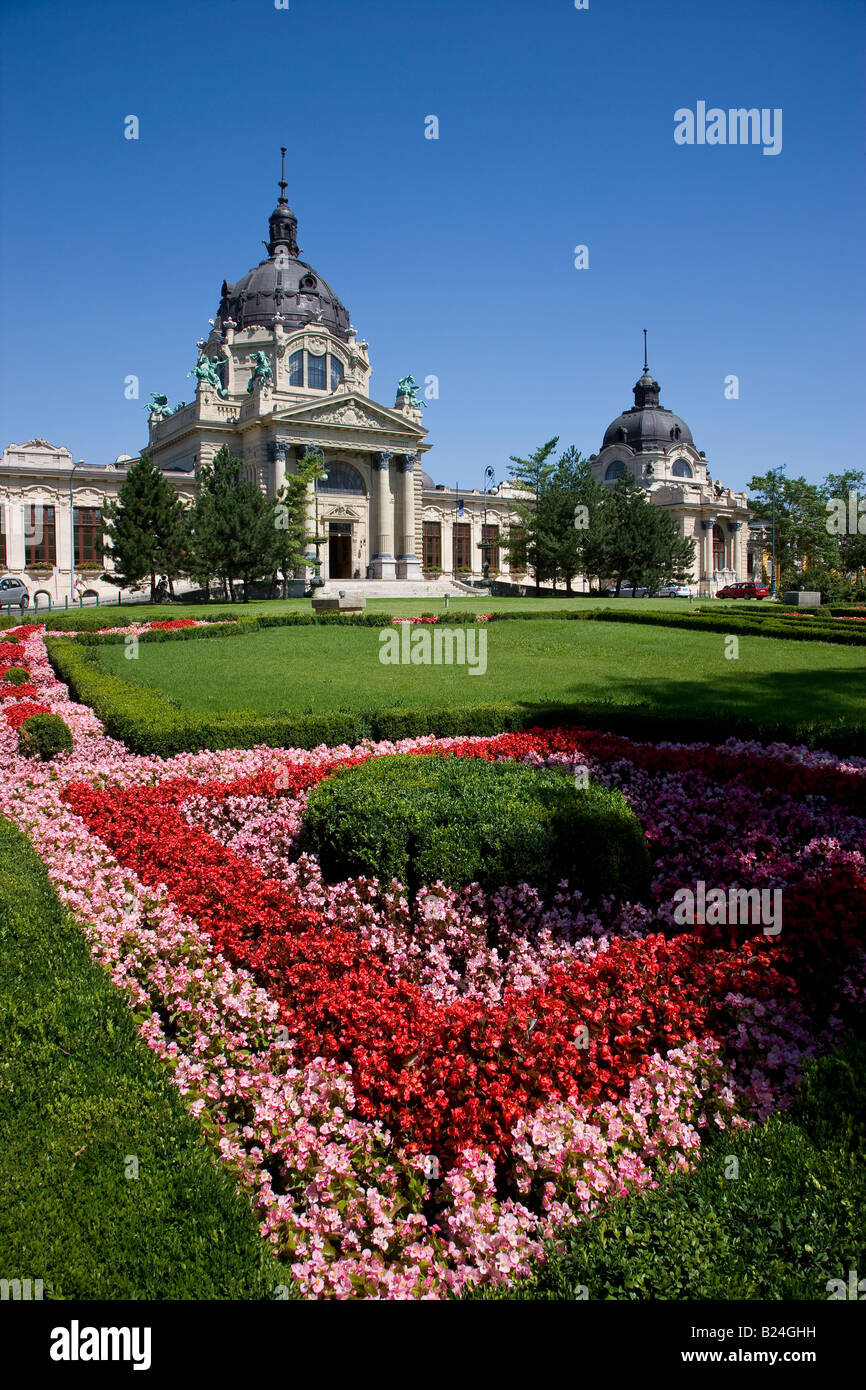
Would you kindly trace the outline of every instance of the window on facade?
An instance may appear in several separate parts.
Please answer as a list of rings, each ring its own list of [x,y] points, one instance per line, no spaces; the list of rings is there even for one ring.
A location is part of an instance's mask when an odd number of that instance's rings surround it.
[[[320,478],[317,482],[316,489],[321,493],[333,493],[350,494],[362,496],[367,494],[362,476],[355,468],[345,462],[328,462],[326,466],[327,478]]]
[[[343,365],[339,358],[331,355],[330,360],[330,390],[333,392],[339,387],[343,380]]]
[[[482,525],[482,564],[487,563],[492,570],[499,570],[499,525]]]
[[[472,571],[471,543],[471,525],[467,523],[455,523],[453,528],[454,538],[454,561],[456,570]]]
[[[326,369],[326,357],[324,353],[318,356],[312,353],[307,353],[307,385],[309,389],[327,390]]]
[[[626,464],[621,460],[616,460],[609,465],[605,473],[605,481],[610,482],[615,481],[626,473]]]
[[[428,570],[441,570],[442,555],[441,544],[441,522],[423,521],[423,569]]]
[[[6,537],[7,511],[5,504],[0,503],[0,565],[5,570],[8,566],[7,541]]]
[[[521,529],[517,527],[512,527],[509,536],[511,551],[510,567],[513,572],[520,573],[525,573],[527,564],[526,540]]]
[[[688,463],[682,459],[678,459],[673,463],[672,470],[673,477],[688,478],[693,478],[692,470]]]
[[[101,567],[103,563],[102,518],[101,510],[97,508],[74,508],[74,531],[75,561],[78,566],[92,565]]]
[[[53,506],[31,504],[25,506],[25,568],[54,566],[56,562],[55,511]]]
[[[289,382],[290,386],[303,387],[303,351],[299,350],[291,354],[289,360]]]

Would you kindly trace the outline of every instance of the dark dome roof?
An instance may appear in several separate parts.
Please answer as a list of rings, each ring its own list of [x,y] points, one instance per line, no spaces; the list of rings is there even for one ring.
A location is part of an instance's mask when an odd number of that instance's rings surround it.
[[[433,479],[427,472],[422,470],[421,479],[422,477],[422,488],[425,490],[433,490],[436,486]]]
[[[217,314],[218,326],[231,317],[239,330],[254,325],[271,326],[274,314],[278,312],[283,316],[285,331],[291,332],[311,322],[319,324],[344,340],[348,340],[350,323],[348,312],[330,286],[309,264],[292,257],[278,259],[271,257],[252,269],[235,284],[223,283],[222,296]]]
[[[695,445],[690,429],[683,420],[659,404],[659,386],[645,366],[644,373],[634,387],[635,405],[616,418],[605,431],[602,448],[622,442],[637,453],[647,450],[666,450],[676,444]]]
[[[277,311],[282,315],[286,331],[291,332],[310,323],[320,325],[346,341],[350,335],[349,314],[328,283],[308,264],[298,259],[297,220],[285,196],[285,181],[281,179],[278,205],[269,219],[268,259],[262,261],[235,284],[223,283],[217,317],[217,326],[222,327],[226,319],[232,319],[239,330],[254,325],[270,326]]]

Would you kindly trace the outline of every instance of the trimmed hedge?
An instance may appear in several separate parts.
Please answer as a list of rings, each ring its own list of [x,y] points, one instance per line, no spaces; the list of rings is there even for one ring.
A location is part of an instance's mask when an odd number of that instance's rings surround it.
[[[18,751],[28,757],[38,756],[42,761],[50,761],[62,752],[73,751],[73,738],[71,730],[61,717],[49,712],[32,715],[21,724],[18,735]]]
[[[769,637],[798,641],[818,641],[840,645],[857,646],[866,645],[866,631],[852,631],[847,628],[811,627],[804,623],[801,627],[788,620],[752,617],[739,611],[715,614],[695,613],[670,614],[657,612],[638,613],[631,610],[621,611],[599,610],[592,613],[566,615],[566,620],[616,622],[728,634]]]
[[[0,1243],[3,1278],[43,1279],[46,1299],[262,1299],[272,1297],[276,1284],[292,1282],[274,1261],[250,1207],[204,1142],[200,1126],[187,1112],[166,1068],[137,1035],[134,1018],[124,997],[90,955],[81,930],[56,897],[43,865],[23,835],[6,821],[0,819],[0,1188]],[[138,1159],[138,1179],[126,1178],[129,1155]]]
[[[68,685],[73,697],[92,708],[110,736],[124,742],[131,751],[167,757],[207,749],[248,748],[258,746],[312,748],[320,745],[357,744],[365,739],[396,740],[430,734],[437,736],[490,735],[538,726],[571,725],[602,729],[641,741],[718,742],[729,736],[771,743],[780,740],[847,754],[866,754],[866,729],[842,719],[762,722],[753,718],[721,720],[717,715],[691,716],[676,712],[668,715],[646,704],[621,705],[605,700],[575,704],[499,702],[431,709],[422,707],[263,716],[247,709],[210,713],[180,709],[155,691],[126,682],[102,668],[97,645],[49,637],[45,645],[57,677]]]
[[[617,1201],[583,1221],[565,1236],[565,1250],[549,1249],[546,1260],[531,1277],[506,1288],[467,1294],[467,1298],[570,1301],[577,1297],[610,1300],[827,1300],[829,1280],[848,1279],[848,1271],[866,1269],[866,1042],[850,1042],[842,1052],[807,1064],[800,1096],[793,1110],[749,1130],[718,1136],[692,1172],[662,1177],[657,1189]]]
[[[476,882],[489,891],[528,882],[550,899],[562,879],[596,900],[606,893],[636,901],[648,896],[651,858],[640,825],[621,794],[592,783],[580,789],[566,770],[451,756],[405,754],[372,759],[354,767],[341,769],[312,788],[301,823],[300,846],[317,854],[325,881],[333,883],[361,876],[400,880],[413,898],[420,886],[440,881],[455,889]]]

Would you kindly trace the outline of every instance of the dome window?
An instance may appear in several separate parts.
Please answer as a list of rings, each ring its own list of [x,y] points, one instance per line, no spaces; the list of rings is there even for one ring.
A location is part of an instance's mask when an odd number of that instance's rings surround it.
[[[314,276],[307,274],[301,280],[299,286],[300,291],[304,293],[312,293],[316,291],[317,287],[317,281]]]
[[[322,390],[327,390],[326,365],[326,354],[316,355],[308,351],[307,356],[307,385],[309,389]]]
[[[683,459],[678,459],[674,461],[672,468],[672,476],[680,478],[693,478],[692,470],[688,463]]]
[[[289,385],[293,387],[303,387],[303,350],[298,350],[290,355],[289,360]]]
[[[617,440],[622,443],[628,442],[627,441],[628,436],[625,427],[621,426],[617,432]]]
[[[614,482],[624,475],[626,471],[626,466],[623,460],[616,460],[609,465],[605,473],[604,482]]]
[[[331,354],[330,361],[330,389],[333,393],[342,384],[343,378],[343,365],[339,358]]]

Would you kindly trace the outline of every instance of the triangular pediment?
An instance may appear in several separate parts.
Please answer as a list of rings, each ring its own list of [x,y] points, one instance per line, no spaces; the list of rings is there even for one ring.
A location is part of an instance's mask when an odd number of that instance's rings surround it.
[[[401,412],[388,409],[358,394],[348,393],[320,402],[306,402],[293,407],[282,408],[278,406],[274,409],[273,417],[275,422],[291,422],[295,424],[326,425],[408,435],[420,439],[427,432]]]

